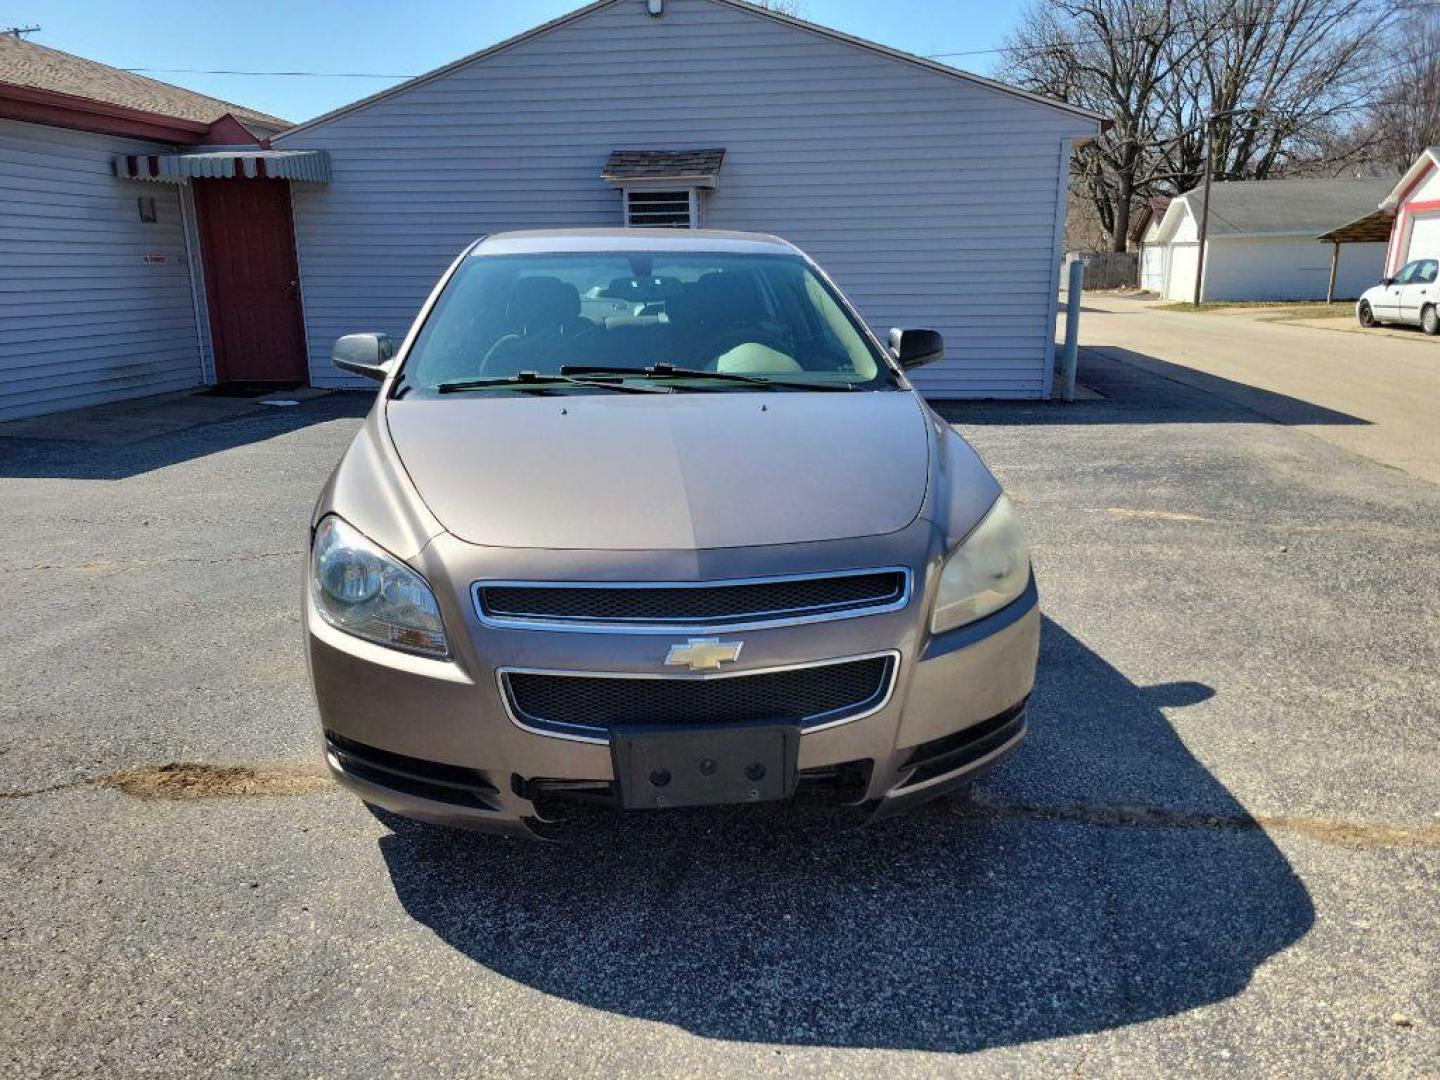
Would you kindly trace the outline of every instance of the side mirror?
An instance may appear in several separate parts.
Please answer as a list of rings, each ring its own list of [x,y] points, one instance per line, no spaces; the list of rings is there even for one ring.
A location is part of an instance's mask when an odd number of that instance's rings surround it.
[[[339,337],[332,349],[332,363],[339,369],[382,382],[389,374],[389,362],[395,355],[395,345],[388,335],[379,333],[355,333]]]
[[[943,336],[936,331],[929,329],[910,329],[892,328],[889,333],[888,345],[891,353],[903,369],[910,370],[943,359],[944,353]]]
[[[1381,279],[1380,283],[1382,287],[1389,287],[1395,283],[1395,279],[1392,277],[1385,277]]]

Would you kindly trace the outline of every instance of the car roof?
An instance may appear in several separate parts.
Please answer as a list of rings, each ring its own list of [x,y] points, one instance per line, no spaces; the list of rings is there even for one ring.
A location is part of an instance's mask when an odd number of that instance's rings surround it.
[[[769,234],[721,230],[659,228],[577,228],[502,232],[484,237],[472,250],[473,255],[644,251],[655,252],[687,252],[759,254],[763,253],[795,255],[800,251],[787,241]]]

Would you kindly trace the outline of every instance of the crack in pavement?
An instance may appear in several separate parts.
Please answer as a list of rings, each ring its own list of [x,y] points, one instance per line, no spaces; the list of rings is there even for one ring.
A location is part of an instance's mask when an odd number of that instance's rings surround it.
[[[248,561],[277,558],[302,557],[305,553],[301,548],[285,551],[245,553],[235,553],[218,559],[212,556],[183,556],[123,561],[96,559],[78,563],[40,564],[11,567],[0,567],[0,572],[10,573],[61,570],[73,570],[91,574],[161,565]]]
[[[955,803],[953,813],[965,817],[1071,823],[1105,827],[1139,827],[1206,830],[1219,832],[1288,831],[1332,845],[1361,849],[1405,847],[1440,847],[1440,825],[1400,825],[1300,815],[1220,815],[1149,804],[1108,803],[1075,803],[1056,805],[1006,801],[975,787],[969,800]],[[166,801],[245,797],[296,796],[332,790],[336,785],[323,764],[275,763],[264,765],[219,765],[189,762],[174,762],[156,766],[141,766],[36,789],[0,791],[0,799],[21,799],[88,786],[112,789],[135,798]]]

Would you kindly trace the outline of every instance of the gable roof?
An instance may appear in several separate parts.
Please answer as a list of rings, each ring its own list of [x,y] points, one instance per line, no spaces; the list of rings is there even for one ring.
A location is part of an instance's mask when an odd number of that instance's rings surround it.
[[[1432,146],[1423,151],[1381,203],[1381,209],[1394,211],[1409,194],[1421,178],[1431,170],[1440,166],[1440,146]]]
[[[748,0],[708,0],[713,3],[777,22],[947,76],[977,85],[1094,122],[1097,126],[1109,124],[1105,116],[1079,106],[1049,98],[861,38],[761,6]],[[285,138],[333,120],[450,73],[469,64],[483,60],[613,5],[622,0],[594,0],[589,4],[495,44],[467,55],[433,70],[294,126],[276,138]]]
[[[1368,215],[1375,210],[1391,184],[1386,179],[1292,179],[1288,180],[1232,181],[1212,183],[1208,231],[1210,237],[1249,235],[1319,235]],[[1198,187],[1175,199],[1199,220],[1204,210],[1204,190]]]
[[[1146,234],[1152,225],[1158,228],[1172,200],[1170,196],[1154,196],[1144,201],[1133,215],[1128,234],[1129,242],[1139,242]]]
[[[248,128],[253,126],[265,135],[289,126],[285,120],[215,98],[6,34],[0,34],[0,83],[53,93],[192,122],[210,124],[229,114]]]

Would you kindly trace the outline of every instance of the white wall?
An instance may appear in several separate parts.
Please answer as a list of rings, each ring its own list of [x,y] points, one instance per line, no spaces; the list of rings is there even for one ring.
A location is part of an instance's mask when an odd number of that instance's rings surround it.
[[[327,360],[334,337],[359,328],[402,335],[435,279],[464,244],[482,234],[513,228],[622,225],[621,197],[598,176],[610,149],[726,147],[720,186],[705,205],[706,226],[776,232],[804,248],[832,273],[882,337],[891,325],[933,326],[947,336],[948,361],[916,373],[916,383],[934,396],[1038,397],[1047,386],[1065,186],[1066,140],[1095,131],[1085,119],[708,0],[668,0],[663,18],[646,16],[644,0],[621,0],[547,33],[275,142],[276,148],[329,150],[333,183],[294,191],[312,378],[318,386],[343,383]]]
[[[1204,270],[1204,300],[1323,300],[1326,295],[1332,252],[1331,245],[1306,237],[1257,238],[1214,237],[1209,241]],[[1335,294],[1337,299],[1352,299],[1381,279],[1386,244],[1342,244]]]
[[[171,148],[142,142],[0,119],[0,420],[196,386],[203,378],[178,188],[172,185],[121,180],[112,176],[111,159],[114,153],[161,153]],[[154,224],[139,221],[137,196],[154,197],[158,219]],[[145,255],[163,256],[163,263],[144,263]]]

